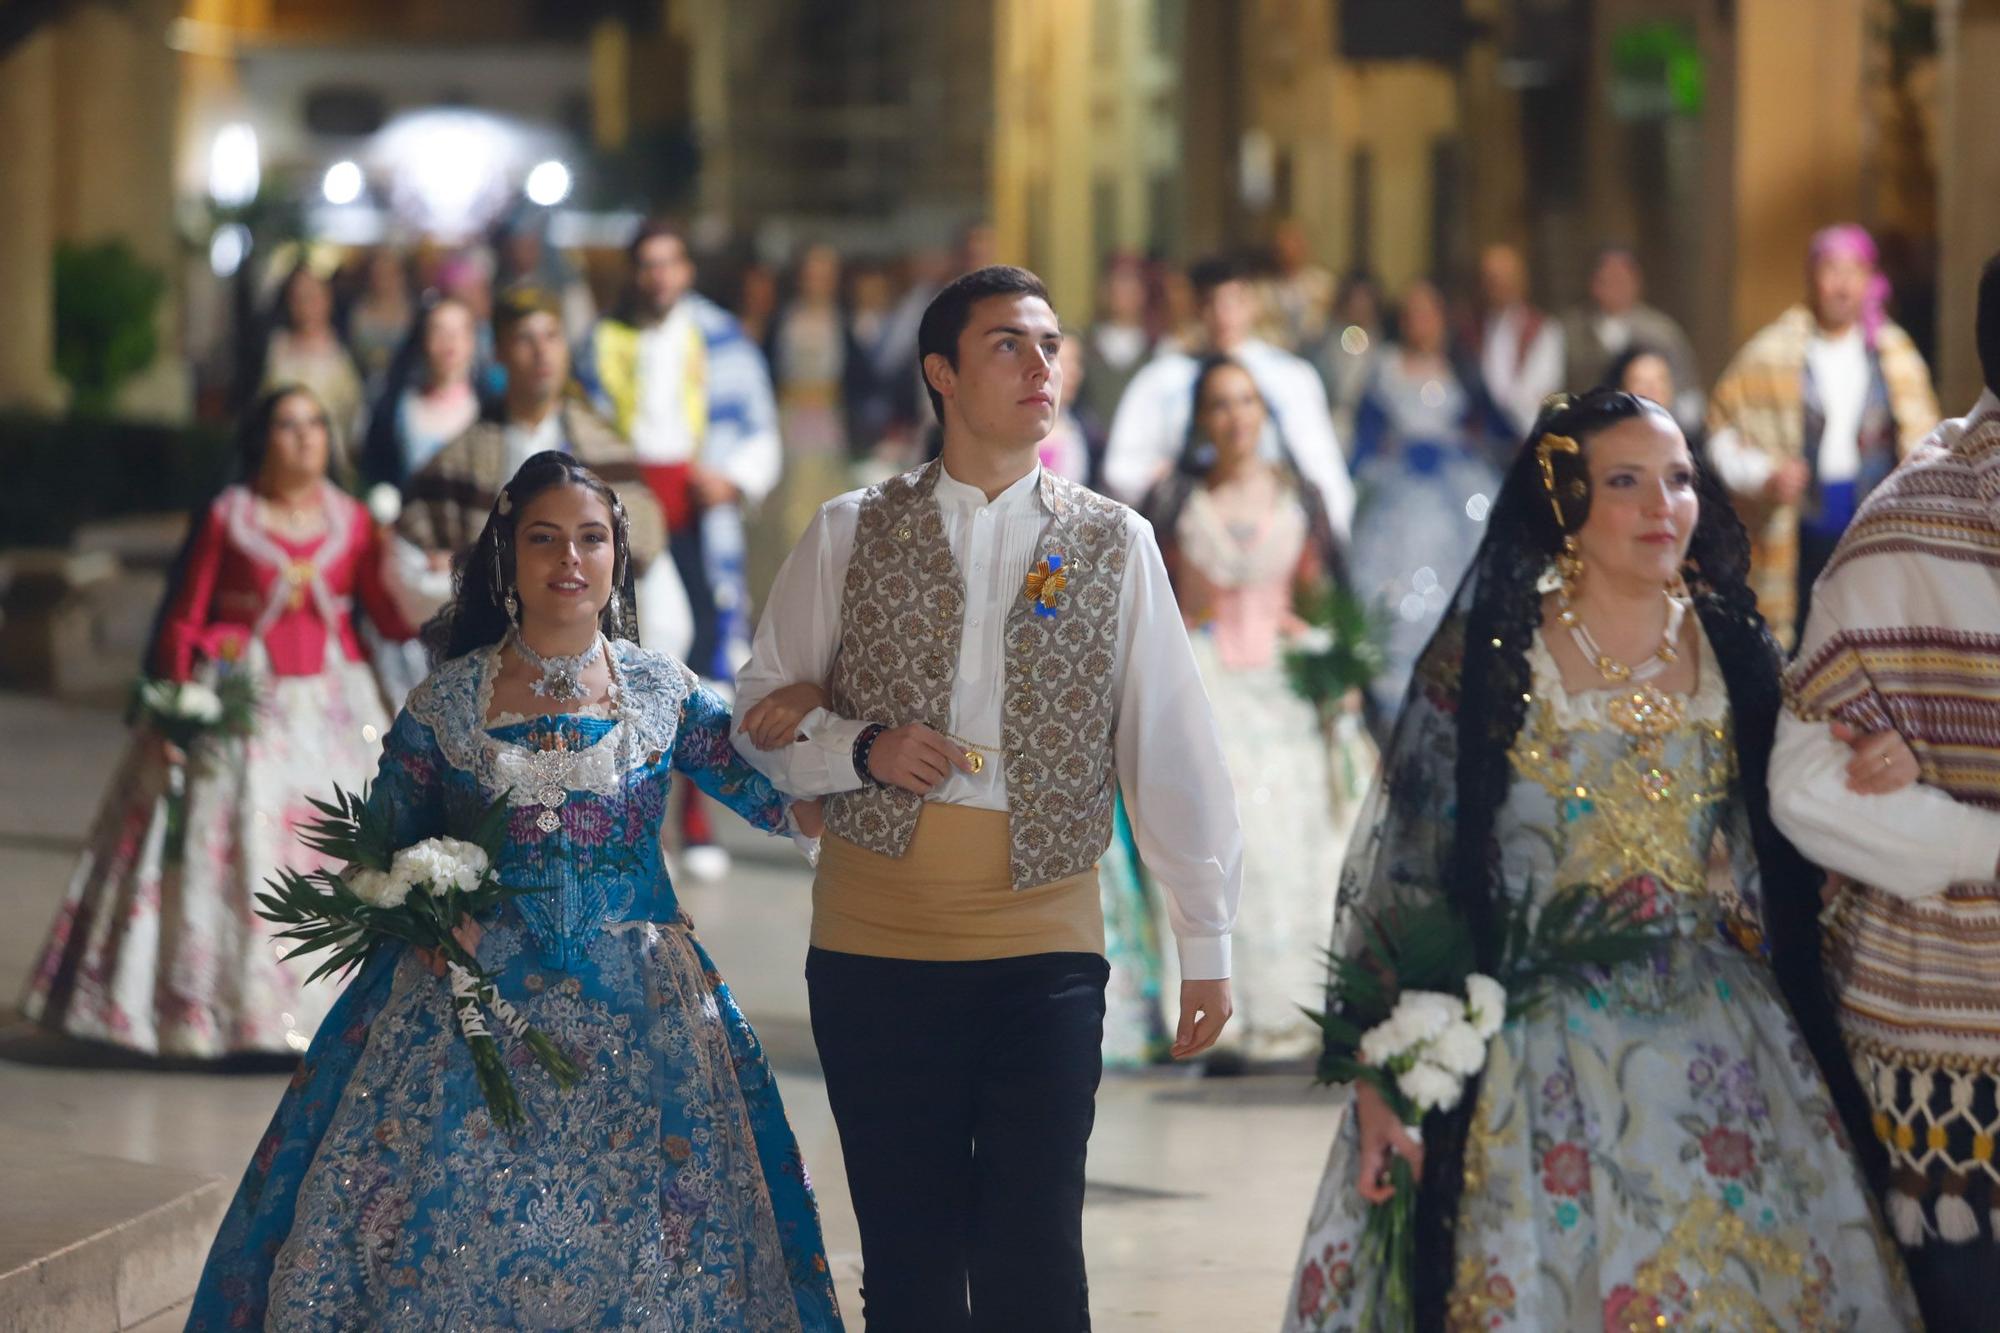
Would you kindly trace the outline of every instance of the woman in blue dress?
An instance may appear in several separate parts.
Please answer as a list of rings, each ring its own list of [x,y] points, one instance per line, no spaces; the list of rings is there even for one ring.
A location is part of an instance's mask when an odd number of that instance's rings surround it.
[[[561,1092],[531,1059],[511,1065],[529,1123],[511,1136],[493,1125],[453,1018],[448,987],[422,956],[399,945],[379,947],[334,1006],[259,1146],[207,1260],[189,1329],[598,1329],[821,1333],[842,1328],[809,1181],[760,1045],[679,907],[657,848],[663,809],[676,770],[768,832],[816,828],[816,810],[792,807],[732,751],[728,708],[679,663],[625,638],[633,618],[623,509],[606,485],[565,454],[531,457],[499,497],[482,537],[461,569],[457,599],[428,631],[446,661],[412,696],[390,733],[369,805],[393,821],[395,845],[468,832],[482,810],[503,792],[513,810],[498,870],[507,884],[546,886],[459,930],[504,996],[587,1070],[581,1085]]]
[[[1451,353],[1444,300],[1436,287],[1420,279],[1405,292],[1399,313],[1397,342],[1379,356],[1356,416],[1353,470],[1358,498],[1351,542],[1351,573],[1357,592],[1380,608],[1386,620],[1385,667],[1369,690],[1383,720],[1394,721],[1416,660],[1439,623],[1452,592],[1478,545],[1499,480],[1490,452],[1496,420],[1484,402],[1476,374],[1459,374]]]

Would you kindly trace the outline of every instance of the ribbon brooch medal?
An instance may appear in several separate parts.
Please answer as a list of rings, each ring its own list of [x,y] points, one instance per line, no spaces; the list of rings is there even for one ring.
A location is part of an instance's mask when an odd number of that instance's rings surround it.
[[[1027,573],[1022,594],[1032,600],[1034,613],[1038,616],[1053,617],[1058,614],[1057,602],[1067,586],[1067,577],[1063,572],[1064,556],[1050,553]]]

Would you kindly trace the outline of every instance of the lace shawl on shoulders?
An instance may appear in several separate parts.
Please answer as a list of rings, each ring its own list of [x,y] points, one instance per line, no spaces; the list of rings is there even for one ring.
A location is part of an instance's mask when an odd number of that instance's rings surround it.
[[[404,709],[417,721],[430,728],[443,755],[455,767],[468,771],[477,770],[479,748],[484,735],[481,714],[481,683],[492,649],[481,648],[443,663],[411,692]]]
[[[616,708],[619,720],[609,746],[599,745],[613,760],[617,774],[625,772],[673,750],[683,706],[698,684],[692,673],[669,655],[646,650],[628,641],[618,640],[611,644],[616,681]],[[405,706],[413,718],[431,729],[447,762],[464,771],[485,776],[493,766],[493,743],[486,724],[495,647],[482,647],[443,664],[412,693]]]

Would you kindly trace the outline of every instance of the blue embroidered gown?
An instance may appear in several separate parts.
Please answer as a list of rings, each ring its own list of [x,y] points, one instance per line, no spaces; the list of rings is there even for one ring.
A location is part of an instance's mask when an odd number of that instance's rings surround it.
[[[681,911],[656,849],[674,770],[772,833],[785,826],[783,798],[732,751],[728,707],[673,660],[620,641],[612,646],[613,702],[604,710],[488,724],[495,649],[450,661],[413,694],[389,735],[370,806],[392,817],[398,846],[440,834],[464,835],[486,804],[506,790],[513,810],[499,872],[507,883],[556,887],[511,901],[486,922],[477,955],[504,995],[588,1071],[581,1085],[564,1094],[516,1043],[501,1038],[530,1123],[512,1138],[493,1127],[451,1012],[447,987],[402,946],[380,948],[356,975],[320,1029],[254,1157],[207,1260],[189,1329],[620,1329],[819,1333],[842,1328],[808,1177],[759,1043]],[[537,822],[551,808],[560,826],[545,833]]]

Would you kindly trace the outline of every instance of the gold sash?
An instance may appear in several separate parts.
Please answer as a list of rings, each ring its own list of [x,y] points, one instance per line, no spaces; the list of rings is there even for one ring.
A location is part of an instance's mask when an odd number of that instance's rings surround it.
[[[1019,892],[1010,886],[1010,836],[1008,812],[926,802],[906,853],[899,858],[872,852],[829,832],[824,838],[813,893],[812,945],[830,951],[913,960],[970,961],[1056,952],[1104,953],[1104,927],[1096,869]]]

